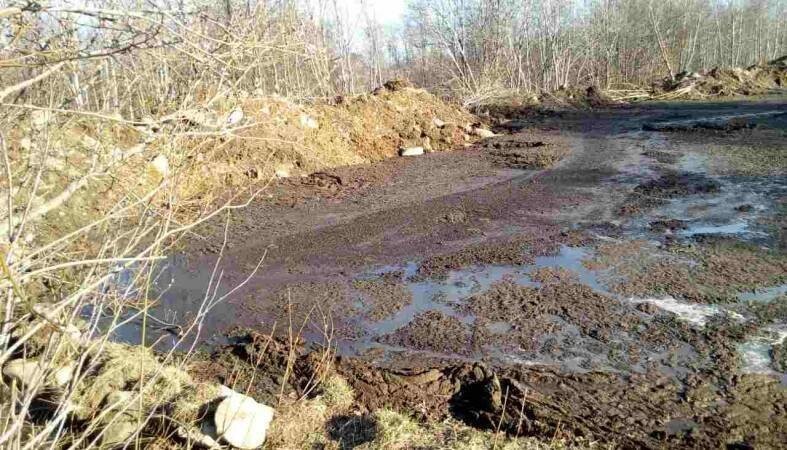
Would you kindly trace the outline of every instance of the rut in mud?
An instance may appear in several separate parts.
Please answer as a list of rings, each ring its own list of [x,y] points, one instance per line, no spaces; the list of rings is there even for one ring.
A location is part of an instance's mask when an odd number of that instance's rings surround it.
[[[249,356],[227,337],[236,328],[283,336],[300,329],[308,347],[330,343],[338,352],[337,370],[351,382],[361,408],[395,407],[431,420],[452,415],[476,426],[548,438],[558,434],[631,447],[717,447],[727,445],[776,447],[787,440],[785,338],[787,334],[787,256],[786,223],[787,127],[778,112],[787,107],[783,98],[765,101],[710,104],[666,104],[544,115],[511,111],[497,131],[506,133],[463,150],[385,161],[368,166],[349,167],[280,183],[264,198],[231,219],[226,249],[219,255],[225,224],[208,224],[189,245],[184,259],[172,261],[166,270],[168,290],[158,310],[188,317],[190,303],[200,296],[218,258],[224,270],[217,296],[242,283],[264,255],[262,268],[215,309],[198,340],[207,344],[220,360],[244,361]],[[310,352],[305,348],[298,370],[308,380]],[[206,364],[205,376],[221,380],[222,366]],[[270,361],[272,386],[260,386],[260,392],[275,391],[277,363]]]

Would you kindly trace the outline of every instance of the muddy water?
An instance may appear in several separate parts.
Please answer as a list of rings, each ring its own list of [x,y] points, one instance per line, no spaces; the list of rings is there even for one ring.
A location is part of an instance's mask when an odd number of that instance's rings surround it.
[[[209,254],[186,254],[168,261],[157,285],[162,300],[151,312],[155,318],[147,336],[162,348],[193,343],[221,344],[234,326],[265,331],[287,319],[282,312],[289,307],[281,299],[306,307],[308,302],[331,311],[337,330],[333,342],[344,356],[363,356],[379,364],[404,355],[510,364],[548,365],[582,373],[589,370],[641,372],[651,363],[668,372],[687,371],[697,351],[688,341],[667,347],[661,342],[640,344],[642,333],[654,335],[670,330],[661,322],[672,317],[699,329],[719,317],[745,322],[734,304],[698,304],[656,292],[649,296],[631,297],[614,292],[609,282],[616,274],[588,268],[595,246],[604,242],[651,241],[658,247],[674,242],[690,245],[701,237],[723,236],[774,249],[774,232],[765,225],[787,193],[784,176],[750,176],[718,175],[709,170],[715,160],[696,145],[684,145],[673,137],[674,129],[725,128],[727,124],[743,124],[744,133],[762,128],[784,130],[784,104],[775,102],[730,105],[666,105],[597,117],[580,114],[550,121],[514,123],[515,139],[534,139],[520,130],[545,129],[538,139],[566,138],[572,154],[554,168],[541,171],[503,169],[487,163],[482,150],[469,150],[467,155],[429,155],[396,172],[396,186],[374,186],[341,202],[316,201],[240,220],[276,226],[268,216],[294,227],[308,217],[325,217],[325,222],[268,240],[251,226],[239,236],[220,264],[227,270],[211,282],[217,258]],[[472,304],[503,285],[531,289],[517,294],[546,304],[554,283],[535,280],[542,269],[559,269],[567,275],[557,284],[573,289],[577,304],[547,311],[532,320],[550,322],[549,328],[533,334],[536,324],[516,315],[501,318]],[[544,252],[528,247],[499,261],[474,254],[439,277],[419,276],[420,265],[432,257],[527,234],[539,237],[541,232],[555,242]],[[763,327],[739,346],[743,372],[772,373],[769,349],[777,340]],[[646,185],[646,200],[654,200],[652,183],[674,172],[679,182],[665,195],[630,214],[620,215],[619,206],[630,192]],[[614,305],[605,311],[628,318],[597,331],[582,321],[595,301]],[[784,301],[785,284],[740,292],[740,301]],[[212,309],[200,328],[189,333],[178,327],[197,315],[196,306],[228,295]],[[403,289],[401,297],[381,299],[355,288],[358,281],[379,281],[385,290]],[[142,321],[129,313],[128,323],[117,330],[118,340],[139,341]],[[590,241],[580,246],[558,242],[564,230],[589,230]],[[245,283],[245,276],[266,249],[273,249],[257,276]],[[307,325],[303,334],[320,343],[321,331]],[[370,310],[380,308],[390,315],[378,320],[370,318]],[[429,337],[445,329],[451,332],[432,343]],[[430,330],[424,319],[439,320],[437,330]],[[517,311],[507,303],[503,312]]]

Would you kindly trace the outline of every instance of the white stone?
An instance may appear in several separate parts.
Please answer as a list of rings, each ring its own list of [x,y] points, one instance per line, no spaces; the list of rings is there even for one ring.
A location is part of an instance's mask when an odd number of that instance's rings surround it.
[[[473,131],[476,136],[483,138],[488,138],[496,136],[497,135],[493,132],[489,130],[482,128],[475,128]]]
[[[407,147],[409,148],[404,148],[400,149],[400,156],[416,156],[423,155],[424,153],[424,148],[422,147]]]
[[[27,386],[34,385],[40,381],[44,373],[44,370],[37,360],[16,359],[7,363],[3,369],[3,374],[7,377],[17,381],[19,384]]]
[[[159,154],[151,161],[151,165],[156,172],[160,175],[165,178],[169,175],[170,169],[168,159],[165,155]]]
[[[63,387],[69,383],[73,377],[75,370],[76,366],[75,362],[60,368],[55,371],[52,376],[57,386]]]
[[[257,403],[254,399],[238,393],[234,393],[221,401],[216,410],[214,417],[217,434],[230,445],[242,449],[255,449],[263,445],[266,438],[266,434],[274,415],[274,411],[271,407]]]
[[[319,124],[316,119],[313,118],[303,113],[300,117],[300,123],[301,127],[309,129],[315,129],[319,128]]]
[[[443,128],[446,124],[446,123],[438,118],[433,118],[432,123],[438,128]]]
[[[244,117],[244,113],[242,109],[238,107],[232,110],[227,117],[225,121],[226,125],[231,126],[235,125],[241,122]]]
[[[223,385],[219,385],[219,397],[227,397],[229,396],[238,394],[238,392],[234,391],[234,390],[227,386],[222,384]]]

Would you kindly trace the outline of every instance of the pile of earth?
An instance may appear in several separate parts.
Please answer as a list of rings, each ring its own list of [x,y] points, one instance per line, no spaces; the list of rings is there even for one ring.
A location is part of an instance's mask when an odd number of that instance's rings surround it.
[[[479,138],[479,131],[472,126],[478,119],[458,105],[447,102],[402,80],[390,82],[370,93],[356,96],[297,103],[281,97],[255,97],[250,93],[221,97],[202,105],[173,112],[165,111],[131,122],[118,121],[106,127],[91,117],[70,118],[32,113],[19,119],[18,126],[5,137],[12,163],[29,157],[42,143],[33,139],[44,125],[59,148],[52,151],[42,167],[45,182],[55,192],[66,189],[78,174],[112,169],[113,177],[91,177],[90,189],[78,189],[69,200],[75,213],[57,217],[47,223],[44,242],[66,234],[96,220],[128,197],[144,197],[165,179],[174,190],[175,203],[164,193],[150,202],[176,212],[178,221],[188,223],[204,211],[231,198],[244,195],[266,186],[275,178],[292,180],[328,169],[374,162],[397,156],[401,148],[422,147],[425,152],[453,150]],[[334,183],[329,179],[309,179],[316,183]]]
[[[681,72],[673,78],[667,78],[653,86],[655,96],[668,94],[673,98],[677,97],[686,98],[702,98],[718,96],[759,95],[787,87],[787,55],[764,64],[753,65],[746,68],[725,68],[717,67],[710,70],[702,70],[698,72]]]
[[[220,179],[225,184],[244,186],[256,179],[267,179],[274,174],[280,178],[305,175],[329,168],[373,162],[398,155],[401,148],[422,147],[425,152],[451,150],[473,140],[471,124],[476,122],[475,117],[457,105],[446,102],[424,90],[415,88],[403,80],[393,80],[367,94],[335,98],[328,101],[298,104],[282,98],[248,98],[222,108],[243,110],[244,120],[238,124],[244,128],[231,135],[232,144],[201,165],[204,169],[200,176],[207,180]],[[222,110],[210,113],[220,118],[228,112]]]
[[[524,141],[509,137],[501,137],[485,141],[483,145],[488,151],[488,155],[496,165],[507,168],[529,170],[545,169],[551,167],[561,160],[568,152],[567,148],[540,141]]]
[[[550,117],[559,117],[576,111],[619,106],[625,103],[613,98],[605,91],[595,86],[562,86],[552,91],[543,91],[539,93],[523,93],[504,98],[497,98],[491,102],[475,106],[471,111],[490,125],[505,129],[508,122],[517,119],[525,119],[545,116]]]
[[[543,92],[539,97],[539,108],[546,110],[577,109],[588,109],[606,107],[620,104],[607,95],[604,91],[599,88],[594,86],[582,87],[570,87],[562,86],[558,89],[550,92]]]

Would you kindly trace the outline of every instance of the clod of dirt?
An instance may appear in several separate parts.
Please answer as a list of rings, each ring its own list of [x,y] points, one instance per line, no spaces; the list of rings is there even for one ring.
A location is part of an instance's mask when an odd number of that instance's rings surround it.
[[[642,151],[642,155],[652,158],[661,163],[666,164],[674,164],[678,162],[679,156],[675,154],[657,150],[647,150],[643,152]]]
[[[383,86],[389,91],[394,92],[402,90],[408,88],[412,88],[413,86],[411,82],[405,79],[396,79],[385,82]]]
[[[380,337],[379,341],[387,344],[419,350],[433,351],[448,354],[467,354],[470,346],[470,331],[463,323],[454,317],[447,316],[437,311],[427,311],[417,316],[407,325],[391,334]]]
[[[719,182],[715,180],[698,173],[686,172],[668,172],[657,179],[645,182],[635,187],[633,192],[643,195],[660,198],[670,198],[690,195],[712,193],[719,192],[721,186]]]
[[[539,105],[541,109],[548,110],[575,109],[581,109],[616,106],[621,103],[614,100],[601,90],[594,86],[590,86],[586,88],[567,87],[562,86],[555,91],[542,93],[539,99]]]
[[[686,221],[675,219],[667,219],[663,220],[658,220],[650,222],[649,226],[652,231],[657,232],[662,232],[679,230],[683,230],[688,228]]]
[[[450,212],[441,218],[440,222],[452,224],[459,224],[466,223],[468,219],[466,213],[458,210],[459,211],[454,211]]]
[[[189,364],[187,371],[196,381],[217,383],[232,387],[242,387],[244,393],[259,402],[271,405],[277,404],[280,395],[294,393],[301,396],[306,390],[313,388],[313,374],[317,367],[315,360],[319,358],[319,352],[309,352],[300,340],[291,343],[284,339],[280,339],[254,332],[239,331],[232,339],[234,343],[218,348],[211,355],[197,354]]]
[[[357,280],[353,282],[353,287],[364,294],[364,303],[368,302],[369,309],[365,314],[368,318],[374,321],[379,321],[390,317],[407,305],[412,303],[412,295],[405,285],[401,281],[391,277],[384,277],[383,279],[371,280]]]
[[[535,256],[546,256],[556,254],[561,244],[572,246],[583,246],[589,241],[586,234],[576,231],[562,232],[544,229],[538,234],[522,234],[503,242],[492,242],[467,246],[456,252],[433,256],[423,260],[415,278],[429,278],[438,279],[446,276],[449,271],[477,265],[493,264],[498,265],[518,265],[533,264]]]
[[[667,251],[660,251],[649,244],[640,242],[624,244],[603,244],[598,246],[594,261],[586,263],[597,270],[613,269],[608,275],[611,288],[618,293],[629,296],[669,295],[698,303],[732,302],[736,300],[738,293],[781,284],[787,281],[787,258],[780,254],[736,241],[728,241],[716,237],[712,239],[698,240],[692,245],[676,245],[669,247]]]
[[[782,373],[787,372],[787,344],[783,343],[779,344],[773,345],[771,349],[772,367],[775,371]]]
[[[744,204],[736,207],[735,210],[739,212],[746,213],[750,212],[754,210],[754,206],[750,204]]]
[[[490,149],[489,154],[491,159],[498,165],[509,168],[528,170],[541,169],[551,167],[559,161],[568,153],[567,149],[562,148],[539,141],[532,142],[515,140],[496,140],[485,145],[485,147]]]
[[[544,284],[555,284],[568,282],[577,283],[579,279],[577,274],[567,269],[563,268],[544,267],[534,270],[530,275],[531,280],[537,282]]]

